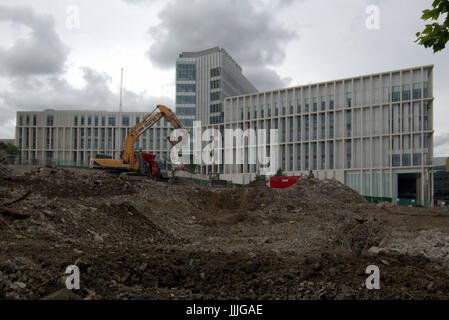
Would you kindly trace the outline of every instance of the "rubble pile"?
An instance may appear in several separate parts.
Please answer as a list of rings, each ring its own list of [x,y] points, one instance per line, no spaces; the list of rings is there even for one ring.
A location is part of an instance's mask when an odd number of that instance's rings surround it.
[[[442,232],[438,229],[432,229],[428,230],[421,230],[416,238],[412,238],[404,239],[398,235],[386,237],[385,239],[376,246],[370,247],[370,252],[376,253],[385,252],[394,252],[414,256],[423,256],[432,259],[437,259],[442,260],[444,264],[449,265],[449,233]]]
[[[0,151],[0,179],[10,178],[12,174],[12,171],[9,165],[8,157],[6,153],[2,151]]]
[[[117,174],[100,171],[88,172],[84,171],[47,167],[39,167],[35,173],[23,180],[33,184],[33,191],[42,195],[50,195],[56,197],[70,198],[91,197],[107,196],[114,195],[131,194],[136,193],[140,183],[135,184],[125,179],[119,179]]]
[[[449,275],[445,270],[449,256],[449,218],[434,209],[369,204],[353,190],[335,180],[301,179],[289,189],[269,189],[263,181],[253,182],[240,188],[216,190],[180,179],[168,183],[155,181],[148,178],[86,169],[73,169],[44,166],[0,180],[0,299],[52,299],[56,298],[81,299],[378,299],[449,298]],[[373,263],[382,267],[382,278],[385,284],[381,290],[364,290],[365,268]],[[66,267],[75,264],[81,273],[81,289],[71,292],[63,291]]]

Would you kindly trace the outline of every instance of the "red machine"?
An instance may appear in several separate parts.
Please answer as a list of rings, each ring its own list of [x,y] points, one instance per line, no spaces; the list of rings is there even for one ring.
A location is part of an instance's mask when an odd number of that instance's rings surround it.
[[[291,186],[297,182],[302,176],[303,175],[299,176],[288,176],[274,177],[270,177],[270,188],[278,188],[282,189],[287,188]]]
[[[160,161],[156,161],[156,155],[147,153],[141,152],[141,157],[143,161],[144,171],[149,176],[154,179],[162,180],[166,180],[170,178],[172,174],[168,170],[168,169],[164,163]]]

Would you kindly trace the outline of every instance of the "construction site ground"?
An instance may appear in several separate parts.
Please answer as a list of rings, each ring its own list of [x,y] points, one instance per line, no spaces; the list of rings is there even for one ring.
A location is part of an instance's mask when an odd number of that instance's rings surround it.
[[[436,299],[449,299],[449,211],[439,209],[399,207],[389,203],[369,204],[357,193],[334,180],[301,179],[289,189],[269,189],[263,181],[232,189],[211,189],[177,177],[172,182],[157,182],[146,177],[122,175],[93,170],[44,167],[13,167],[11,173],[0,177],[0,299],[41,299],[58,292],[64,292],[67,265],[78,265],[81,277],[81,288],[72,292],[81,299]],[[366,269],[370,265],[377,265],[380,271],[380,290],[369,290],[365,287]]]

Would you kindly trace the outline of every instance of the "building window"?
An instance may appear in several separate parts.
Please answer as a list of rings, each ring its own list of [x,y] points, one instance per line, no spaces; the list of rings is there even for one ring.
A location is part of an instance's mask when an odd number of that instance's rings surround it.
[[[410,100],[411,95],[410,94],[410,85],[408,84],[404,85],[403,86],[402,95],[402,99],[405,100]]]
[[[300,141],[301,139],[301,119],[299,116],[297,119],[297,141]]]
[[[313,97],[313,112],[316,112],[317,110],[317,97]]]
[[[348,110],[346,112],[346,137],[350,137],[351,135],[351,124],[352,126],[351,112],[352,111]]]
[[[323,142],[321,142],[321,165],[320,169],[325,169],[325,143]]]
[[[221,75],[221,68],[219,67],[215,67],[217,68],[212,68],[210,71],[210,76],[212,77],[216,77]]]
[[[182,116],[195,116],[196,114],[196,108],[194,107],[180,107],[176,109],[176,111],[177,115]]]
[[[424,109],[423,107],[424,115],[424,130],[429,130],[429,113],[430,107],[429,103],[424,103]]]
[[[183,96],[177,95],[176,98],[176,104],[195,104],[196,100],[196,96]]]
[[[352,99],[352,93],[348,92],[347,94],[346,92],[346,107],[349,107],[347,108],[351,107]]]
[[[92,120],[90,116],[88,118],[88,124],[89,126],[93,123],[92,122],[91,120]]]
[[[106,124],[106,120],[105,119],[107,118],[103,117],[102,118],[102,126],[105,126]]]
[[[182,122],[184,127],[193,127],[193,119],[181,119],[181,123]]]
[[[47,118],[47,126],[53,126],[53,115],[48,115]]]
[[[400,101],[400,87],[398,86],[393,86],[392,89],[392,101],[395,102]]]
[[[334,138],[334,113],[329,113],[328,115],[328,119],[329,131],[328,129],[329,134],[329,138],[332,139]]]
[[[18,122],[19,126],[22,126],[23,124],[23,116],[19,116]]]
[[[315,114],[313,115],[312,116],[312,138],[313,140],[317,140],[317,115]]]
[[[297,151],[297,168],[296,168],[299,172],[301,169],[301,146],[299,143],[296,147]]]
[[[423,85],[424,90],[423,91],[423,97],[426,98],[428,97],[428,82],[424,82]]]
[[[176,91],[179,92],[195,92],[196,90],[196,85],[194,84],[177,84],[176,87]]]
[[[37,124],[37,119],[36,115],[33,115],[33,126],[36,126]]]
[[[109,117],[108,122],[109,126],[115,126],[116,122],[115,124],[115,117]]]
[[[400,165],[400,155],[396,154],[392,155],[392,166],[395,167],[399,167]]]
[[[329,169],[334,169],[334,142],[332,141],[328,143],[329,155]]]
[[[221,87],[220,79],[216,79],[218,80],[214,80],[210,81],[210,89],[217,89]]]
[[[129,117],[127,116],[123,116],[122,121],[122,125],[125,126],[129,126]]]
[[[94,120],[95,122],[94,121],[95,126],[98,126],[99,124],[99,120],[97,115]]]
[[[309,117],[310,116],[306,115],[304,121],[305,119],[305,139],[306,141],[309,140]]]
[[[422,160],[422,157],[420,153],[415,153],[417,154],[413,154],[413,165],[416,166],[420,166],[422,163],[421,158]]]
[[[222,104],[223,103],[218,103],[220,104],[214,104],[210,105],[210,113],[214,113],[221,112],[223,111]]]
[[[333,110],[334,108],[334,97],[333,95],[329,95],[329,110]]]
[[[297,112],[298,114],[301,113],[301,104],[299,99],[297,102]]]
[[[81,126],[83,126],[85,124],[83,115],[81,118]]]
[[[282,129],[281,127],[282,132],[281,134],[282,138],[281,136],[281,141],[284,142],[286,141],[286,125],[285,118],[283,118],[281,119],[281,123]]]
[[[305,170],[308,171],[309,169],[309,145],[310,144],[306,143],[304,148],[305,154]]]
[[[312,143],[312,160],[313,160],[312,164],[312,168],[313,170],[317,170],[317,143]]]
[[[351,168],[351,140],[346,140],[346,168]]]
[[[325,139],[325,115],[323,112],[320,116],[321,128],[321,132],[320,139]]]
[[[191,80],[195,80],[196,78],[196,66],[194,62],[180,61],[179,60],[176,64],[176,80],[185,81]]]
[[[309,99],[307,98],[305,98],[305,111],[306,113],[309,112]]]
[[[321,96],[321,111],[324,111],[325,109],[325,96]]]
[[[402,166],[411,166],[411,158],[410,154],[403,154],[402,157]]]
[[[414,83],[413,86],[413,99],[420,99],[421,97],[421,84],[419,83]]]
[[[221,101],[221,92],[211,92],[210,95],[210,101]]]

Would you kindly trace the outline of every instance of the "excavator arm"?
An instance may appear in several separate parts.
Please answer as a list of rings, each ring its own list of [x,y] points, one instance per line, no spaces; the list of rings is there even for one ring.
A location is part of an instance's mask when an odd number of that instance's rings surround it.
[[[124,147],[121,155],[121,159],[91,159],[91,167],[110,169],[132,169],[136,171],[140,171],[142,167],[142,160],[139,152],[134,152],[134,145],[137,140],[144,132],[150,128],[162,118],[164,117],[168,122],[170,122],[175,129],[179,129],[183,128],[182,124],[173,111],[164,105],[159,105],[128,133]],[[174,143],[169,140],[173,146],[181,141],[181,137],[177,142]]]
[[[153,112],[149,114],[128,133],[124,148],[122,155],[122,159],[124,163],[130,164],[135,169],[139,168],[138,167],[137,159],[135,159],[134,145],[137,140],[144,132],[150,128],[156,123],[164,116],[168,122],[170,122],[175,129],[179,129],[183,128],[182,124],[173,111],[167,107],[163,105],[158,105]],[[178,143],[179,141],[175,143],[174,144]]]

